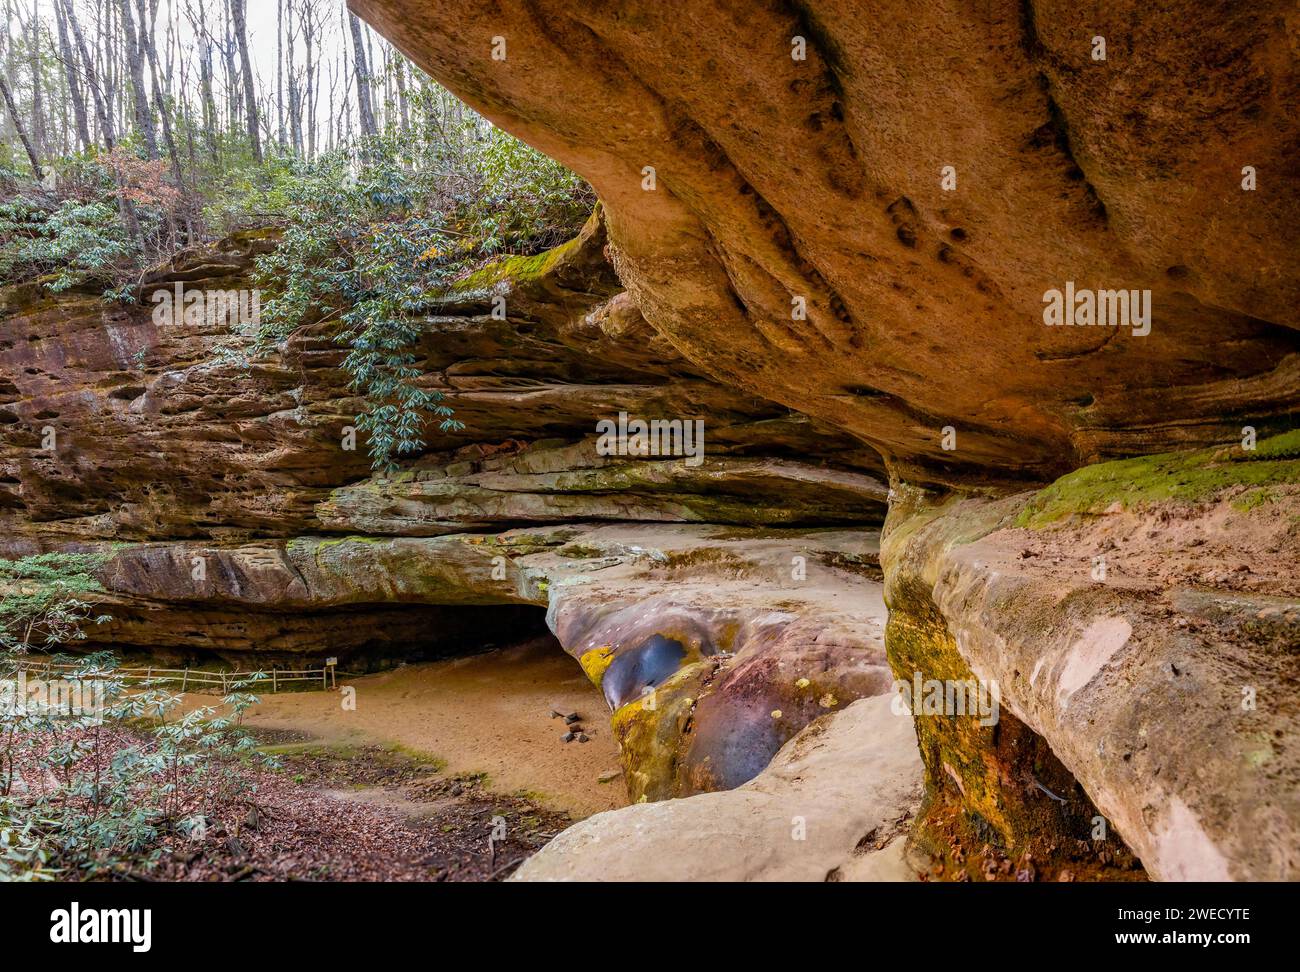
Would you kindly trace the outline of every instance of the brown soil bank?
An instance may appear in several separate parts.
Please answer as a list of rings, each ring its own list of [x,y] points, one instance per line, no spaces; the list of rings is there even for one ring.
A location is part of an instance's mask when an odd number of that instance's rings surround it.
[[[490,881],[503,879],[570,821],[567,815],[542,809],[526,798],[493,794],[479,777],[449,775],[427,760],[379,746],[326,745],[293,742],[267,747],[279,758],[279,768],[255,768],[256,796],[249,810],[213,820],[203,838],[164,838],[158,867],[143,872],[121,867],[104,877],[129,880],[208,881]],[[296,734],[258,731],[262,738]]]

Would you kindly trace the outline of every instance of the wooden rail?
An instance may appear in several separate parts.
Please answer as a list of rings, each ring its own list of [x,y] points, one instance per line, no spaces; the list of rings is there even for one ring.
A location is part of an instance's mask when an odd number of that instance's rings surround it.
[[[118,678],[126,682],[180,682],[180,692],[190,691],[200,693],[219,687],[221,695],[229,694],[230,687],[242,681],[270,682],[272,693],[278,692],[280,684],[299,682],[319,683],[322,690],[336,689],[336,666],[328,665],[317,669],[285,670],[274,668],[255,679],[256,672],[212,672],[194,669],[138,668],[117,668],[104,670],[104,676]],[[24,659],[14,659],[17,670],[41,674],[48,680],[52,675],[81,673],[81,677],[95,677],[81,665]]]

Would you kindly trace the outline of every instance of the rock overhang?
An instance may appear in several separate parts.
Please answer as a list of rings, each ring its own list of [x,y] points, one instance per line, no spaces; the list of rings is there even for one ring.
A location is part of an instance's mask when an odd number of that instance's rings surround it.
[[[827,0],[793,7],[695,3],[687,11],[639,1],[577,8],[565,3],[440,4],[435,17],[424,0],[353,0],[350,6],[441,82],[488,117],[586,176],[604,200],[618,273],[653,328],[706,374],[808,413],[877,447],[900,477],[957,487],[1047,480],[1089,461],[1232,440],[1243,422],[1283,432],[1300,398],[1296,297],[1300,289],[1300,184],[1287,160],[1297,139],[1299,87],[1293,60],[1273,56],[1286,43],[1281,2],[1241,15],[1188,5],[1113,4],[1091,20],[1064,4],[1005,2],[954,15],[948,5],[904,3],[871,9]],[[1154,309],[1149,335],[1112,326],[1052,327],[1043,322],[1045,294],[1075,287],[1150,291]],[[1247,165],[1268,182],[1242,189]],[[492,37],[506,38],[506,58],[493,59]],[[791,320],[795,298],[804,300],[807,319]],[[1097,36],[1108,40],[1106,60],[1094,59]],[[805,59],[791,58],[795,37],[805,40]],[[643,189],[646,166],[654,168],[654,190]]]

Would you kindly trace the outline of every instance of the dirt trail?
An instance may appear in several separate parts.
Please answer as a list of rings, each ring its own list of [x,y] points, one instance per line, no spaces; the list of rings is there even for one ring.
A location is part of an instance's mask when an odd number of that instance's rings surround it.
[[[573,660],[550,638],[540,638],[473,656],[405,666],[389,672],[346,681],[356,689],[356,711],[343,710],[341,693],[316,691],[262,696],[262,703],[245,715],[246,724],[258,727],[302,731],[328,742],[393,744],[444,760],[450,774],[487,773],[489,789],[502,793],[528,792],[538,804],[581,817],[628,804],[621,772],[605,784],[598,778],[620,768],[617,745],[610,731],[606,704]],[[551,709],[579,713],[590,742],[562,742],[563,722],[549,717]]]

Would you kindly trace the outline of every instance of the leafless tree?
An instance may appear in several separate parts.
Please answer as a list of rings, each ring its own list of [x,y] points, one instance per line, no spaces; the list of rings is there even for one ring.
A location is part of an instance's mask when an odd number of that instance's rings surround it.
[[[143,22],[137,30],[131,0],[117,0],[123,26],[123,37],[131,82],[131,87],[136,129],[142,133],[149,159],[157,159],[159,155],[152,114],[144,78],[144,58],[141,33],[144,27]]]
[[[360,128],[363,136],[372,135],[378,133],[371,101],[371,82],[364,42],[358,18],[349,11],[347,15],[353,46],[354,68]]]
[[[55,3],[54,7],[61,62],[64,69],[68,95],[72,105],[77,135],[82,149],[89,147],[92,143],[88,124],[85,99],[79,76],[80,68],[69,42],[67,23],[62,3]]]
[[[10,88],[0,72],[0,95],[5,103],[17,135],[21,141],[28,157],[35,177],[39,180],[44,178],[44,171],[24,125],[21,116],[15,103]]]
[[[255,82],[248,49],[245,0],[230,0],[234,36],[237,44],[240,58],[247,128],[254,161],[260,164],[262,159],[258,114],[256,101]]]

